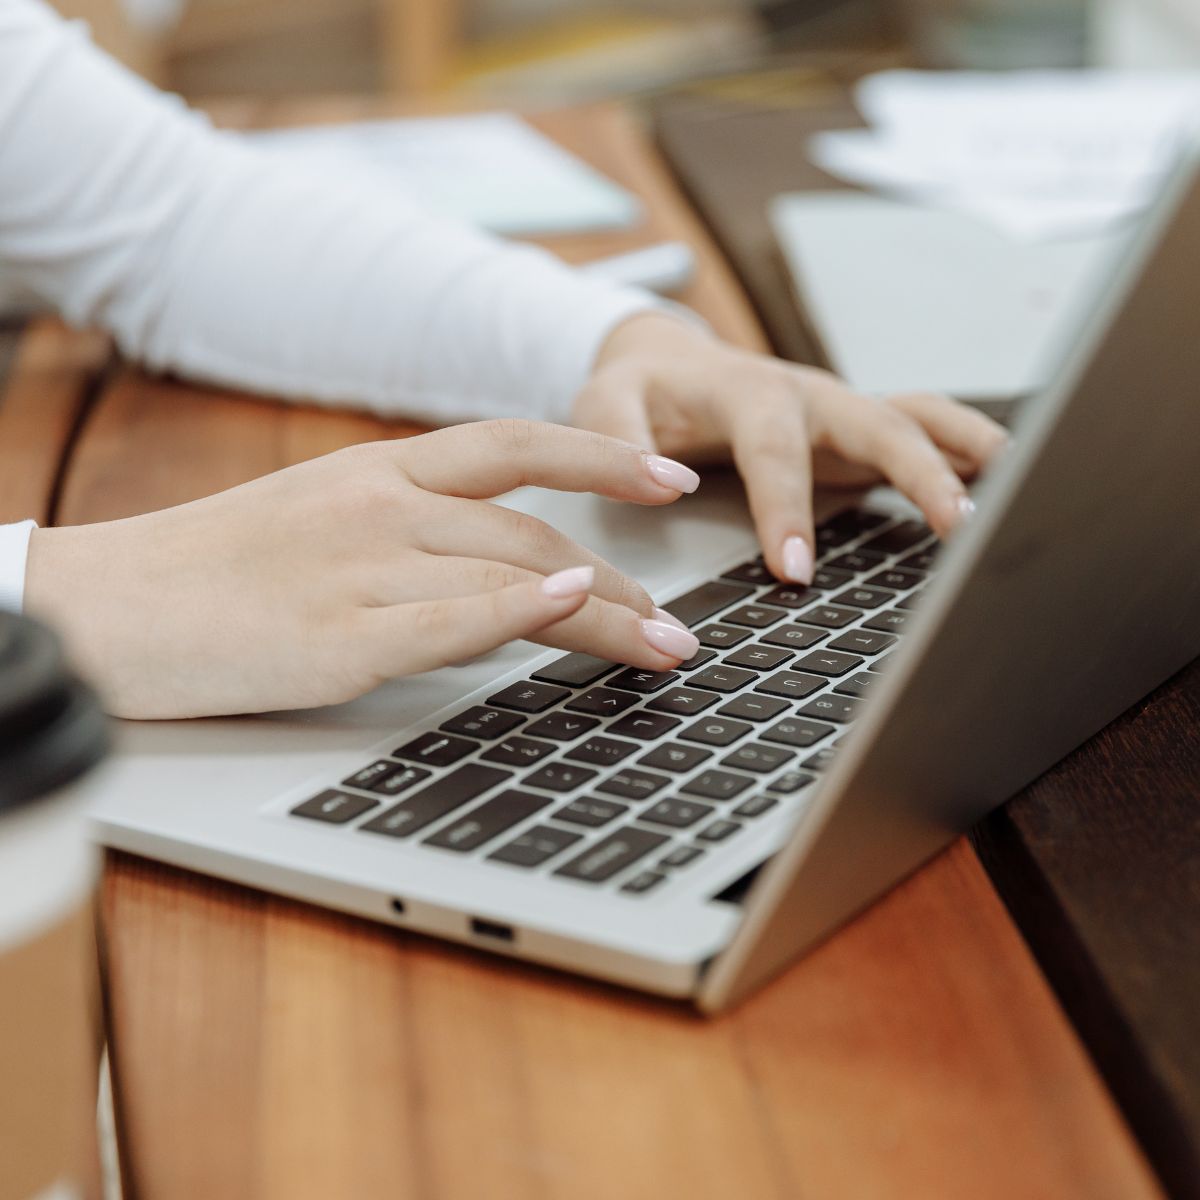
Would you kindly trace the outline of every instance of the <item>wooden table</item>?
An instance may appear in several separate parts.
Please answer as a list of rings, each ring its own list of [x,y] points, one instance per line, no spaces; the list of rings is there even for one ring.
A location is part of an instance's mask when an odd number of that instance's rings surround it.
[[[1136,1200],[1161,1194],[1146,1162],[968,842],[961,841],[738,1011],[707,1023],[678,1006],[473,953],[123,855],[110,856],[103,891],[105,993],[129,1194],[142,1200],[259,1200],[354,1197],[591,1199],[875,1197],[1069,1198]],[[409,432],[371,418],[285,406],[149,378],[110,360],[104,340],[43,322],[0,335],[0,369],[10,366],[0,402],[0,519],[32,514],[66,523],[106,519],[185,500],[354,441]],[[636,127],[620,110],[601,108],[545,117],[539,124],[648,199],[651,217],[636,233],[555,242],[573,260],[670,236],[687,238],[700,250],[701,272],[687,299],[729,338],[753,346],[764,340],[734,279]],[[239,112],[241,121],[314,115],[266,110]]]

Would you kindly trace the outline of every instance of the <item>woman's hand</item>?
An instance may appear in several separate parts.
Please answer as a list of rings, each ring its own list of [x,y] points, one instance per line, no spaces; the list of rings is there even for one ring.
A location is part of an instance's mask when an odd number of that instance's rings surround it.
[[[886,478],[922,510],[936,533],[945,537],[972,508],[964,485],[1008,440],[1005,431],[990,419],[943,396],[911,393],[877,401],[859,394],[827,372],[740,350],[673,316],[649,312],[623,321],[604,342],[589,382],[575,401],[574,424],[693,462],[732,457],[743,477],[767,564],[777,578],[811,583],[814,553],[812,494],[814,485],[865,486]]]
[[[314,706],[348,700],[389,679],[461,661],[521,636],[644,668],[665,669],[696,653],[697,639],[655,605],[638,585],[546,524],[486,501],[523,484],[596,493],[644,504],[666,504],[698,485],[694,471],[631,445],[579,430],[521,421],[495,421],[448,429],[404,440],[360,445],[281,471],[200,501],[123,521],[35,531],[30,547],[25,607],[55,624],[116,715],[141,718],[186,717]]]

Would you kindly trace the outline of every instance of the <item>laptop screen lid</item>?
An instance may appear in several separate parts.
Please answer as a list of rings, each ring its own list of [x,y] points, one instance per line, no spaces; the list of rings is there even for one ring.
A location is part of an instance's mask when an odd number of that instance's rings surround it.
[[[788,844],[766,865],[747,897],[738,933],[707,970],[696,999],[710,1013],[728,1007],[858,912],[1198,654],[1200,645],[1200,150],[1192,146],[1073,341],[1053,384],[1024,407],[1010,448],[978,490],[978,514],[944,551],[939,570],[885,676]]]

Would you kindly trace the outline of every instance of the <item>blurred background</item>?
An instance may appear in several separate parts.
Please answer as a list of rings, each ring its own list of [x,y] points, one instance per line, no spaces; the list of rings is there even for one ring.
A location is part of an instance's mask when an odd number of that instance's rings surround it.
[[[1106,65],[1137,67],[1200,67],[1200,0],[637,0],[278,0],[53,0],[64,13],[88,20],[98,41],[147,77],[196,101],[216,96],[381,95],[532,105],[555,104],[616,95],[656,95],[675,90],[710,89],[728,97],[779,98],[797,79],[797,66],[853,74],[891,65],[1004,68]]]

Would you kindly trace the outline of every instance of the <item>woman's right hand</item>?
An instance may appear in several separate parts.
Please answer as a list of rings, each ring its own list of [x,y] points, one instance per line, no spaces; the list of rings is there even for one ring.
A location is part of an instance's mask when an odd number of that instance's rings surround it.
[[[545,523],[487,501],[527,483],[653,505],[669,503],[697,486],[698,477],[686,467],[611,438],[555,425],[505,420],[463,425],[404,440],[363,444],[304,463],[189,504],[119,521],[35,531],[30,543],[25,609],[56,626],[115,714],[133,718],[174,718],[310,707],[349,700],[392,678],[458,662],[522,637],[643,668],[664,670],[693,655],[699,643],[634,582]]]

